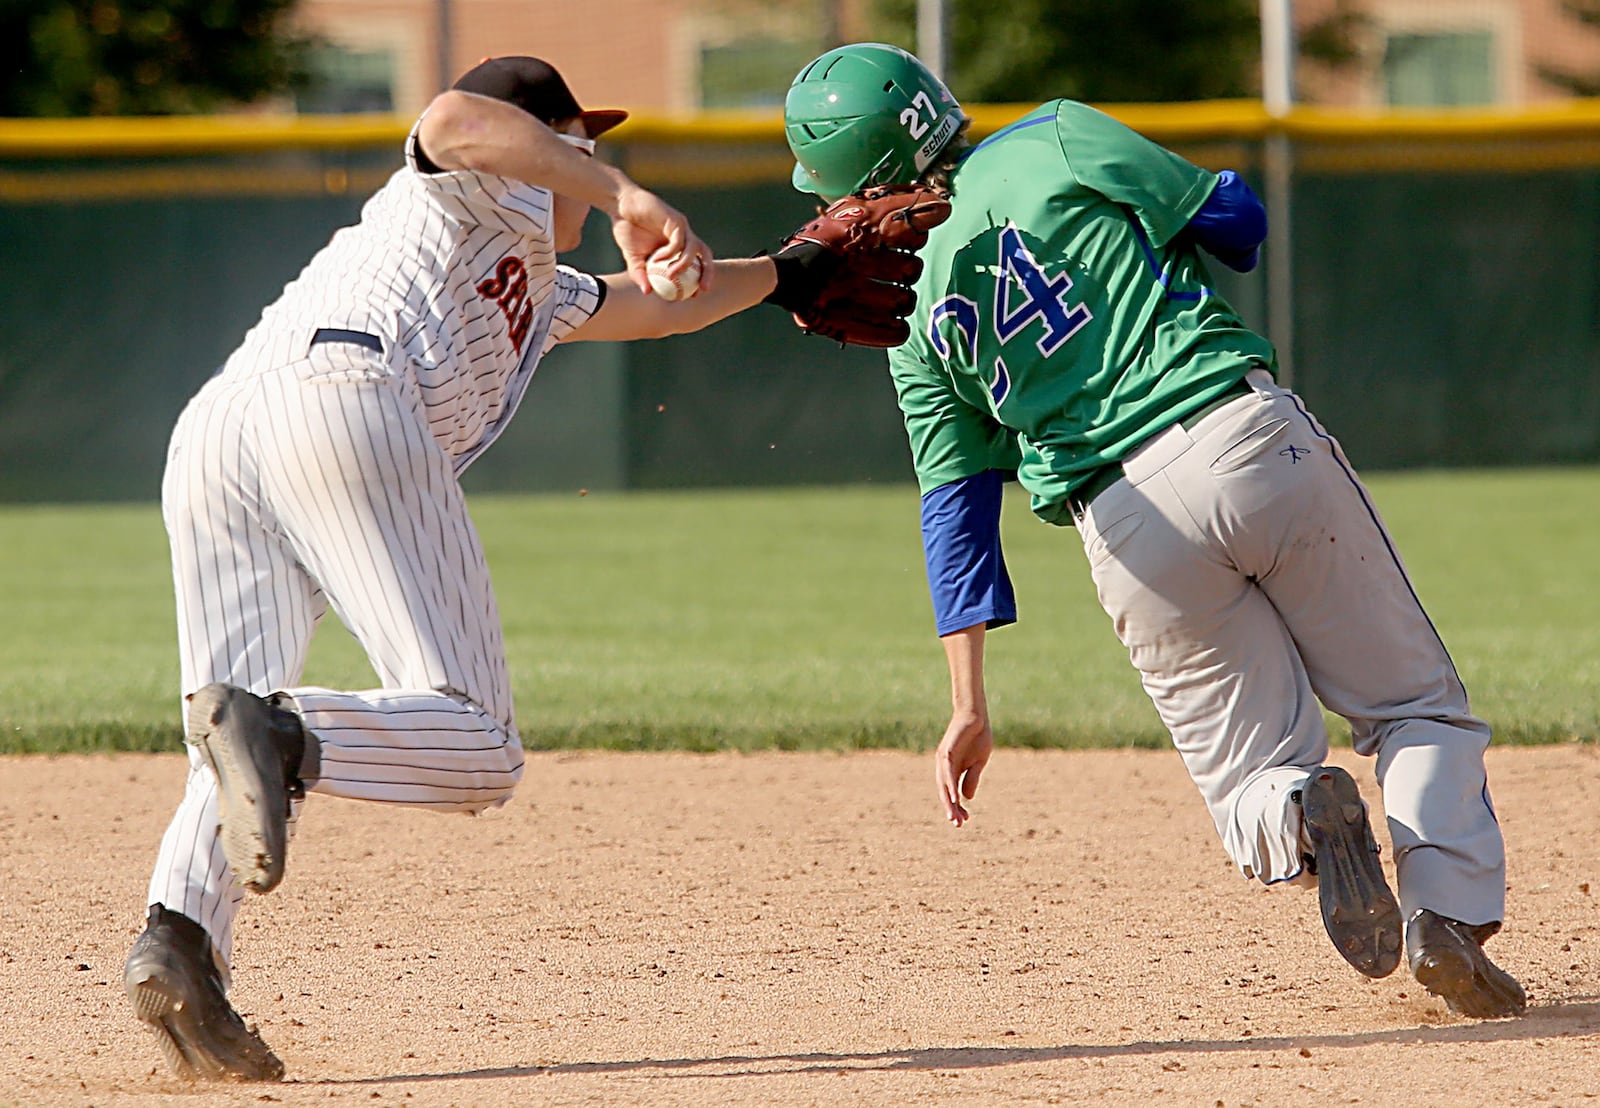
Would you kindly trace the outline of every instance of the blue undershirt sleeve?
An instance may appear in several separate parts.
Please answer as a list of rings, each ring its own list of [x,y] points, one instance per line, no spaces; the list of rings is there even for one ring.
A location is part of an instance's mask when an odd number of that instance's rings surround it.
[[[1016,602],[1001,548],[1000,519],[1004,473],[992,469],[933,488],[922,497],[921,519],[928,578],[937,632],[941,636],[982,623],[990,629],[1016,622]]]
[[[1200,209],[1190,220],[1186,228],[1197,244],[1224,264],[1240,272],[1249,272],[1259,261],[1259,248],[1267,234],[1267,221],[1264,207],[1248,185],[1232,169],[1219,173],[1216,186]]]

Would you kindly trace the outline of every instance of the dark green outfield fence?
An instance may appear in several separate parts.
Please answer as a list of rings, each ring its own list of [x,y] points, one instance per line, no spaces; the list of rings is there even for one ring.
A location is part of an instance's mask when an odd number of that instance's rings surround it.
[[[1294,383],[1362,468],[1600,462],[1600,110],[1588,104],[1532,116],[1357,119],[1303,113],[1274,124],[1248,104],[1111,109],[1133,125],[1211,168],[1238,167],[1262,190],[1261,149],[1266,134],[1288,134],[1294,155],[1292,245]],[[390,120],[287,124],[194,121],[0,124],[0,251],[6,262],[0,336],[0,500],[151,499],[157,495],[166,436],[179,409],[290,277],[397,164],[405,127]],[[468,475],[476,489],[566,489],[909,480],[906,451],[882,356],[799,335],[783,313],[764,306],[696,335],[628,345],[574,344],[548,356],[507,436]],[[811,214],[809,202],[789,188],[781,134],[772,120],[706,120],[690,124],[633,122],[608,153],[685,210],[720,255],[750,254]],[[1217,275],[1246,318],[1266,326],[1270,275]],[[575,265],[609,271],[616,260],[604,222],[595,221]],[[979,134],[1021,112],[979,109]]]

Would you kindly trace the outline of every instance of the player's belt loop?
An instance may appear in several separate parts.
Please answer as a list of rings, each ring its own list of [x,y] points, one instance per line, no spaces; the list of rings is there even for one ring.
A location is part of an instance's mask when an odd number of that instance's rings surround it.
[[[383,351],[381,339],[368,333],[353,330],[332,328],[319,328],[311,335],[310,346],[322,343],[351,343],[365,347],[381,355]]]
[[[1067,499],[1067,506],[1075,521],[1081,521],[1094,499],[1125,475],[1121,462],[1107,464],[1093,471]]]

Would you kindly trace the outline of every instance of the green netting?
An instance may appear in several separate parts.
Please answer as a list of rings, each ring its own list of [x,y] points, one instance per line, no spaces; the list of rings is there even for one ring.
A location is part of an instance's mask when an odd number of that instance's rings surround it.
[[[1296,182],[1294,227],[1296,384],[1359,465],[1368,468],[1594,462],[1600,455],[1600,169],[1511,167],[1500,170],[1304,171]]]

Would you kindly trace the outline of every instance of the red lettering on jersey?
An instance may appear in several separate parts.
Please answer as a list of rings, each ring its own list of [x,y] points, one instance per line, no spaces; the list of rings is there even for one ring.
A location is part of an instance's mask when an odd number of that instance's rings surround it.
[[[527,303],[528,283],[525,265],[519,257],[508,255],[497,264],[494,275],[479,283],[475,289],[483,296],[495,300],[508,324],[508,336],[516,351],[520,354],[531,325],[533,314],[532,306]]]
[[[516,351],[520,354],[530,328],[533,317],[533,310],[531,305],[524,304],[520,312],[515,318],[510,327],[509,336]]]
[[[476,287],[480,294],[492,299],[498,299],[503,293],[512,280],[526,272],[520,258],[509,255],[501,259],[496,268],[495,276],[485,280]]]
[[[515,319],[526,301],[528,284],[525,274],[519,273],[510,286],[498,300],[499,304],[509,319]]]

